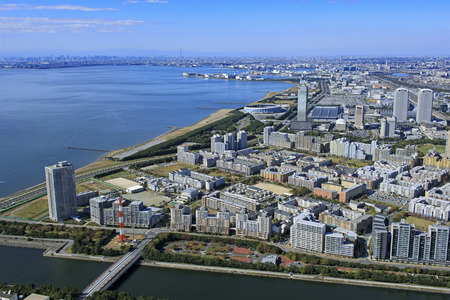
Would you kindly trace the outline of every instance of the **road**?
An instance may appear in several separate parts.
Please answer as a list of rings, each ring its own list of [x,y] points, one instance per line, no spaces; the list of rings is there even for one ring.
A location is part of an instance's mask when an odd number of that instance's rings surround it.
[[[136,245],[134,249],[126,254],[120,259],[106,270],[89,285],[81,294],[79,299],[83,299],[91,295],[96,292],[102,291],[107,289],[127,271],[135,262],[139,260],[145,247],[161,230],[159,229],[152,230],[148,230],[146,234],[146,238],[141,241]]]

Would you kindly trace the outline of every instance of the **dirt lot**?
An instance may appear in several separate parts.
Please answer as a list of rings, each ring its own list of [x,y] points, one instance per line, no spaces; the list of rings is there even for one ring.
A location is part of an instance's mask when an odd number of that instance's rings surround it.
[[[163,195],[150,191],[146,191],[142,192],[133,194],[126,194],[125,198],[131,200],[143,201],[144,206],[160,206],[164,204],[165,201],[166,203],[170,202],[170,198],[167,197]]]
[[[259,183],[253,186],[264,189],[272,192],[279,195],[283,195],[285,193],[291,193],[291,190],[287,188],[277,185],[269,183]]]
[[[121,178],[118,178],[107,180],[105,182],[122,188],[125,189],[134,186],[138,185],[140,184],[136,182],[125,178],[119,177]]]

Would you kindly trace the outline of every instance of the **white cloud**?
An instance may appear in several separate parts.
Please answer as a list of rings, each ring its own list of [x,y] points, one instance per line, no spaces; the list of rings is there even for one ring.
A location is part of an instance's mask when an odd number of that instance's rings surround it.
[[[0,17],[0,33],[46,33],[69,32],[79,33],[86,32],[120,32],[132,26],[146,24],[142,21],[130,20],[117,20],[97,18],[61,18],[57,19],[34,17]]]
[[[40,5],[20,4],[0,4],[0,10],[65,10],[88,11],[88,12],[95,11],[100,11],[104,10],[109,11],[117,10],[119,9],[111,8],[97,8],[89,7],[74,5],[62,4],[64,5]]]

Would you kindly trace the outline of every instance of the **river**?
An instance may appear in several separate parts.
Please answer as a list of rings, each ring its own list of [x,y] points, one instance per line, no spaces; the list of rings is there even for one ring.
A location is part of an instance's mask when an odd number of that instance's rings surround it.
[[[254,299],[306,299],[323,300],[348,298],[353,299],[376,300],[439,300],[448,299],[448,295],[435,294],[412,291],[334,284],[251,276],[172,269],[142,266],[134,266],[126,275],[115,284],[114,288],[119,291],[126,291],[135,296],[142,295],[173,299],[203,300]],[[37,285],[51,284],[61,286],[70,285],[82,290],[103,271],[108,267],[108,263],[42,257],[42,250],[7,247],[0,247],[0,281],[10,283],[33,283]]]

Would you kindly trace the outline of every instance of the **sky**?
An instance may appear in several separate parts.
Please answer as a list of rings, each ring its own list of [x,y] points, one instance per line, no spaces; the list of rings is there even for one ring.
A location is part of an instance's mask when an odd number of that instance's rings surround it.
[[[130,0],[90,0],[78,1],[72,0],[16,1],[0,0],[0,56],[41,55],[139,55],[157,56],[161,55],[208,56],[226,55],[245,56],[331,56],[352,55],[375,56],[421,56],[450,55],[450,0]]]

